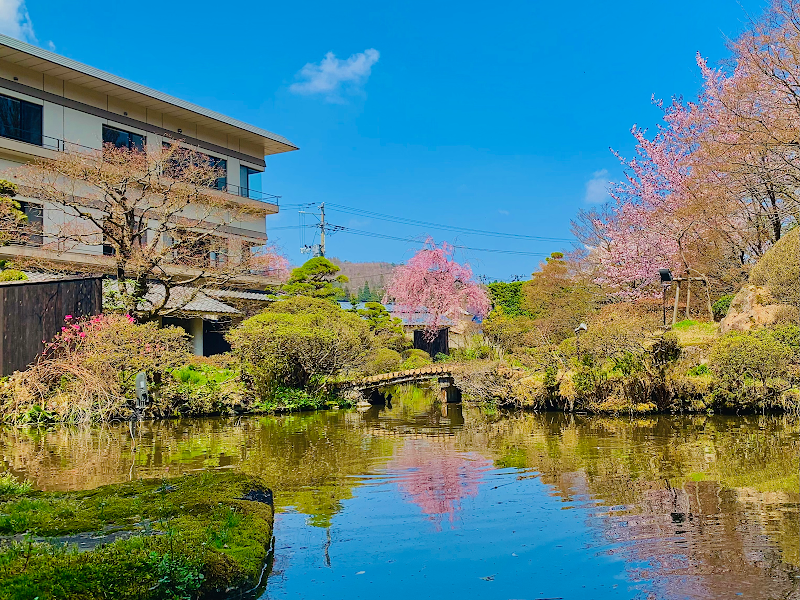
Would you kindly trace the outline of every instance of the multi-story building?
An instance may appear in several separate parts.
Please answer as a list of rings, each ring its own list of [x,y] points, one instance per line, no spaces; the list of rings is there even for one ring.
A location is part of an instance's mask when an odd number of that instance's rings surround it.
[[[158,148],[175,140],[209,157],[222,173],[212,191],[229,201],[246,205],[248,210],[235,213],[237,219],[214,228],[214,234],[228,248],[222,250],[227,260],[235,260],[242,249],[265,244],[267,240],[266,217],[279,211],[279,197],[261,191],[261,176],[265,169],[265,156],[298,149],[292,143],[278,135],[6,36],[0,35],[0,177],[14,181],[14,169],[36,157],[53,158],[60,152],[80,148],[100,150],[107,144],[139,149]],[[114,258],[109,248],[100,244],[71,246],[68,250],[54,251],[52,241],[62,224],[64,211],[34,198],[25,198],[24,191],[17,197],[28,217],[29,227],[38,228],[39,235],[28,236],[26,243],[0,247],[0,260],[42,259],[73,266],[86,266],[88,270],[113,272]],[[262,289],[269,279],[252,273],[239,281],[241,288]]]

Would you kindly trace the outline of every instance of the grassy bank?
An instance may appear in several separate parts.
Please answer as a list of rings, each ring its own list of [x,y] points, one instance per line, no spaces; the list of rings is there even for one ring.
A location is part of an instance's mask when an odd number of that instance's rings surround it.
[[[0,484],[0,597],[18,600],[128,598],[147,600],[161,599],[234,597],[257,587],[269,557],[273,519],[272,493],[259,478],[237,473],[205,472],[170,480],[146,480],[106,486],[87,491],[63,493],[34,491],[6,477]]]

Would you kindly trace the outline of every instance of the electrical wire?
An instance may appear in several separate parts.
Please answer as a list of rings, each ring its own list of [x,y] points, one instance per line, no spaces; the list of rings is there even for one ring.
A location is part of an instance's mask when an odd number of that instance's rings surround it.
[[[575,240],[569,238],[562,238],[535,236],[529,235],[500,232],[460,227],[452,225],[439,224],[383,214],[365,210],[347,207],[342,205],[326,203],[326,208],[330,207],[334,211],[352,215],[367,217],[402,224],[427,227],[464,233],[496,237],[552,242],[570,242]]]
[[[342,227],[339,231],[350,234],[396,241],[400,241],[408,243],[424,244],[426,240],[420,240],[419,236],[416,238],[410,237],[404,238],[360,230],[347,227]],[[550,256],[546,253],[495,249],[478,248],[460,245],[453,245],[454,248],[471,251],[508,254],[526,256]]]

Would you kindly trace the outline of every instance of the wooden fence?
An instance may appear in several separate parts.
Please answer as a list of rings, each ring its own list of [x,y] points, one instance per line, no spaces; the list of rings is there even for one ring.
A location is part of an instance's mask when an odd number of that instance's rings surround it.
[[[83,276],[41,281],[0,282],[0,376],[9,375],[18,370],[23,370],[34,361],[44,348],[43,340],[50,340],[62,329],[66,315],[77,317],[102,313],[102,278],[98,276]]]

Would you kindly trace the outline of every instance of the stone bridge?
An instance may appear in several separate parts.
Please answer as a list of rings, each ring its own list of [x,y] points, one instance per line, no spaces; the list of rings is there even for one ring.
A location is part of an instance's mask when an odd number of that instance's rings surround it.
[[[340,392],[346,394],[356,394],[366,402],[373,404],[386,402],[385,396],[379,392],[378,388],[405,383],[414,383],[427,381],[437,377],[440,390],[440,397],[442,402],[461,402],[461,391],[455,386],[451,368],[445,365],[430,365],[425,367],[396,372],[386,373],[340,383],[338,387]]]

